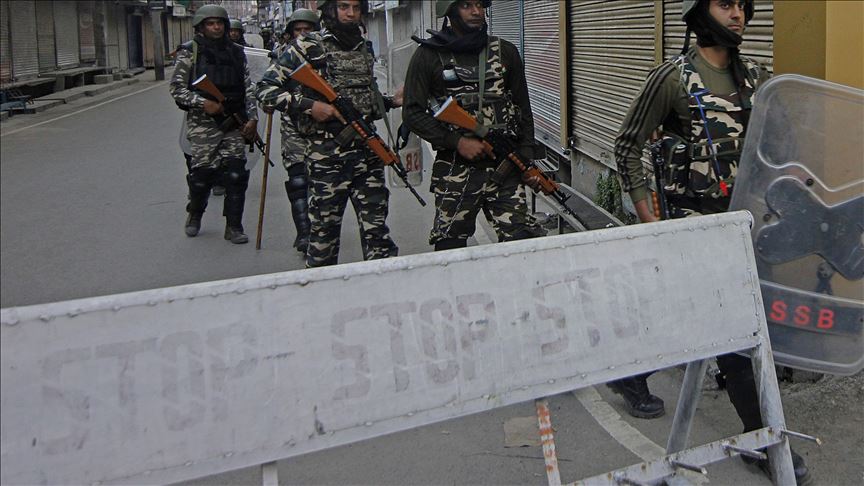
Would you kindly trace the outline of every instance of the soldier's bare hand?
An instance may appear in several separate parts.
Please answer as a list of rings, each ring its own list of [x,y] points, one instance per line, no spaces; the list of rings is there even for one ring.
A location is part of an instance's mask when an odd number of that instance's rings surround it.
[[[459,155],[468,160],[475,160],[481,157],[484,153],[484,146],[481,140],[472,138],[460,137],[457,148]]]
[[[392,103],[394,107],[401,107],[404,102],[404,85],[401,85],[396,91],[393,96]]]
[[[221,113],[225,110],[222,104],[213,100],[205,99],[204,102],[204,111],[208,114],[212,115]]]
[[[311,115],[316,122],[326,122],[335,118],[339,120],[343,123],[346,123],[345,119],[334,106],[323,102],[315,101],[312,106],[311,111]]]
[[[248,120],[241,129],[241,134],[244,138],[248,140],[252,140],[257,130],[257,120]]]
[[[658,218],[654,214],[653,210],[649,204],[648,199],[644,199],[635,203],[634,202],[634,206],[638,217],[641,222],[646,223],[658,221]]]

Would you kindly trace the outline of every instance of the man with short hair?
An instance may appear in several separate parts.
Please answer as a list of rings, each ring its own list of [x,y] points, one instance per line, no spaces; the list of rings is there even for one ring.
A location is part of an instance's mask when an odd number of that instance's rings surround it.
[[[656,129],[661,128],[665,136],[674,138],[670,152],[663,155],[668,164],[665,176],[667,185],[656,189],[664,193],[671,207],[671,218],[677,218],[723,212],[728,208],[756,89],[769,77],[766,70],[750,59],[740,55],[739,49],[746,26],[754,14],[754,0],[684,0],[682,16],[687,25],[687,40],[681,54],[661,64],[650,73],[627,113],[615,143],[615,156],[622,187],[632,198],[639,219],[643,222],[657,221],[648,201],[648,179],[641,161],[644,144]],[[751,360],[736,353],[717,357],[717,364],[725,379],[728,395],[747,432],[763,427]],[[653,410],[659,399],[649,393],[645,375],[609,384],[623,395],[631,415]],[[809,472],[802,457],[792,451],[794,472],[799,485],[809,482]],[[768,471],[767,460],[755,461],[748,458],[748,462],[755,462],[764,471]],[[697,35],[696,46],[688,47],[691,32]],[[683,156],[673,156],[671,149],[680,154],[683,145]]]
[[[185,234],[191,238],[198,235],[211,188],[221,178],[225,191],[223,214],[226,219],[224,238],[236,244],[249,242],[242,225],[242,217],[250,172],[245,169],[245,154],[246,142],[256,135],[257,115],[253,86],[250,79],[243,48],[231,42],[228,36],[229,20],[226,9],[217,5],[204,5],[196,11],[193,22],[196,34],[192,40],[182,45],[177,54],[176,67],[168,88],[178,106],[187,111],[188,137],[191,144],[191,161],[187,181],[189,189]],[[194,88],[191,84],[204,74],[225,96],[225,102],[218,102],[212,95]]]
[[[389,191],[385,185],[383,163],[360,138],[345,130],[346,126],[341,114],[318,93],[291,80],[290,73],[306,61],[342,96],[352,101],[357,110],[370,120],[381,119],[388,106],[396,106],[393,99],[382,96],[378,90],[373,71],[373,58],[360,31],[363,16],[369,12],[367,0],[328,0],[319,3],[323,28],[292,41],[291,47],[269,67],[258,87],[258,98],[264,108],[285,110],[297,116],[297,129],[309,142],[305,159],[309,184],[308,204],[311,227],[309,243],[306,254],[306,267],[317,267],[337,264],[342,220],[349,199],[353,204],[359,223],[364,261],[398,255],[398,248],[391,238],[386,220],[389,210]]]
[[[482,210],[496,232],[499,241],[510,241],[546,235],[529,211],[526,199],[526,193],[519,171],[514,168],[501,180],[493,178],[500,161],[485,157],[482,141],[473,134],[437,121],[428,110],[430,98],[440,103],[450,96],[483,124],[502,131],[519,146],[521,154],[527,159],[534,158],[534,125],[523,64],[517,48],[507,41],[487,34],[485,11],[492,0],[439,0],[436,4],[438,17],[446,17],[442,29],[427,39],[414,38],[420,45],[411,60],[406,76],[403,119],[411,130],[430,143],[437,154],[432,170],[431,186],[435,196],[436,213],[429,241],[436,251],[464,247],[475,231],[477,213]]]

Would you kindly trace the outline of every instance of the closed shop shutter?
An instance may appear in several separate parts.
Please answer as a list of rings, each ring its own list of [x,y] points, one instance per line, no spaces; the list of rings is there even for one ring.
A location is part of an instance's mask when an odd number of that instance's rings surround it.
[[[108,3],[105,7],[105,24],[106,46],[106,63],[108,67],[112,67],[119,68],[120,64],[118,43],[117,20],[117,6]]]
[[[143,39],[142,16],[132,14],[127,12],[126,20],[127,32],[128,60],[129,68],[136,68],[144,66],[143,47]]]
[[[141,17],[142,21],[143,62],[143,66],[149,68],[154,67],[153,34],[151,20],[151,12],[148,11],[145,15]]]
[[[12,76],[10,32],[9,25],[9,2],[6,0],[0,0],[0,82],[5,83],[11,81]]]
[[[556,0],[532,0],[524,4],[523,29],[524,49],[523,54],[527,81],[535,125],[535,138],[560,151],[562,145],[561,124],[561,71],[566,68],[566,63],[561,62],[561,40],[559,25],[559,10],[562,5]]]
[[[523,40],[522,36],[523,28],[523,18],[522,14],[523,4],[522,0],[499,0],[493,2],[487,12],[490,30],[490,34],[504,39],[514,44],[522,54]]]
[[[129,46],[127,16],[127,12],[125,7],[117,6],[115,8],[116,19],[115,17],[118,40],[118,50],[120,61],[119,67],[124,70],[130,68],[129,57]]]
[[[93,0],[79,0],[78,6],[79,41],[80,61],[94,61],[96,57],[95,37],[93,17],[93,8],[94,10]]]
[[[40,1],[36,3],[37,36],[38,44],[39,72],[55,71],[57,65],[56,58],[56,51],[54,29],[54,13],[52,3]]]
[[[773,14],[774,10],[772,1],[760,0],[755,5],[755,15],[746,28],[744,36],[745,40],[741,47],[741,53],[763,64],[773,73],[773,35],[774,23]],[[681,18],[682,0],[664,0],[664,58],[667,59],[678,54],[683,44],[686,27]],[[691,35],[691,45],[695,43],[695,35]]]
[[[11,2],[9,19],[10,25],[12,64],[12,76],[17,80],[37,77],[39,69],[38,58],[38,39],[37,41],[35,2],[30,0]]]
[[[570,0],[568,18],[571,35],[571,109],[570,130],[572,137],[571,146],[610,167],[614,167],[613,152],[615,137],[632,100],[655,63],[655,42],[654,38],[655,4],[654,0],[640,1],[628,0],[624,1]]]
[[[57,63],[60,68],[70,68],[79,66],[79,41],[77,5],[74,1],[66,0],[57,0],[53,2],[54,10],[55,29],[57,52]]]

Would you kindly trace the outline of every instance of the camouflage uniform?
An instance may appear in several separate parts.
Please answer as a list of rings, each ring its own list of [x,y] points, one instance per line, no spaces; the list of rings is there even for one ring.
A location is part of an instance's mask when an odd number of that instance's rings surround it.
[[[188,138],[191,144],[190,170],[187,179],[189,187],[189,202],[186,209],[190,215],[197,215],[200,225],[200,214],[204,212],[211,187],[221,181],[226,189],[223,212],[229,227],[242,229],[242,216],[249,176],[249,171],[245,169],[245,155],[246,143],[237,126],[226,132],[219,127],[226,117],[221,115],[218,120],[203,110],[205,96],[191,88],[191,81],[200,75],[196,61],[200,64],[204,49],[201,45],[197,45],[199,36],[194,40],[184,44],[177,54],[175,70],[170,82],[169,90],[176,103],[187,110]],[[235,101],[234,108],[251,120],[257,120],[254,92],[242,48],[229,42],[230,46],[238,51],[242,64],[237,68],[243,72],[243,94],[235,94],[235,98],[245,95],[244,99]]]
[[[389,192],[385,185],[383,163],[369,151],[364,142],[354,138],[341,145],[334,138],[345,127],[336,120],[325,123],[314,122],[310,114],[313,101],[324,101],[321,97],[307,88],[297,89],[297,85],[288,75],[306,60],[327,80],[340,95],[352,100],[358,110],[372,119],[382,118],[373,96],[381,96],[373,86],[373,59],[363,41],[350,50],[342,48],[335,37],[326,28],[296,40],[268,69],[259,85],[258,98],[263,106],[292,112],[297,115],[297,130],[308,142],[305,159],[309,181],[309,215],[312,227],[306,257],[306,267],[316,267],[336,264],[338,260],[342,216],[350,198],[359,221],[363,254],[365,260],[395,256],[398,252],[385,221],[388,213]]]
[[[470,161],[461,158],[456,149],[460,137],[473,135],[442,124],[431,118],[426,109],[430,97],[440,102],[450,95],[466,110],[491,129],[502,131],[518,142],[522,153],[531,153],[530,148],[533,144],[533,122],[522,65],[515,47],[501,39],[490,36],[486,47],[485,88],[481,101],[479,90],[479,55],[458,55],[442,49],[433,49],[421,44],[411,61],[406,76],[404,118],[412,131],[432,143],[437,155],[432,169],[431,186],[436,202],[436,214],[429,240],[438,249],[464,246],[465,240],[474,234],[477,214],[482,210],[501,242],[546,235],[529,212],[520,173],[515,169],[499,183],[492,179],[499,162],[489,159]],[[506,47],[509,56],[501,56]]]

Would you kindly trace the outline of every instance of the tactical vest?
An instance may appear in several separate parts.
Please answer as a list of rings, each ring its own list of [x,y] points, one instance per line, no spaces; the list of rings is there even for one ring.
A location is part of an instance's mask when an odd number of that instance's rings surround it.
[[[315,70],[331,85],[338,95],[351,100],[357,110],[370,120],[380,119],[383,115],[377,107],[374,97],[379,96],[374,86],[373,71],[374,58],[364,42],[357,50],[344,51],[335,39],[312,33],[304,39],[318,39],[317,48],[310,48],[306,53],[306,59]],[[323,132],[333,135],[341,130],[342,126],[338,121],[324,124],[315,122],[310,115],[302,114],[297,121],[298,132],[304,135],[310,135],[316,132]],[[312,89],[303,87],[303,97],[326,102],[325,98]]]
[[[498,37],[488,36],[485,82],[485,88],[482,101],[482,117],[480,112],[480,74],[479,65],[460,65],[452,52],[437,51],[443,67],[442,76],[447,96],[451,96],[465,109],[479,120],[485,126],[503,131],[511,136],[515,137],[519,131],[519,111],[505,85],[505,77],[506,69],[501,60],[501,41]]]
[[[685,157],[668,157],[670,171],[668,178],[667,193],[692,197],[708,197],[715,198],[726,197],[721,190],[721,179],[731,189],[735,179],[753,99],[759,74],[759,66],[751,60],[741,56],[745,69],[745,84],[740,94],[721,95],[713,94],[708,90],[696,69],[686,55],[681,55],[671,61],[679,70],[681,82],[687,92],[690,115],[690,131]]]
[[[226,98],[224,105],[227,113],[245,113],[245,54],[242,47],[232,42],[228,42],[226,50],[220,50],[198,43],[194,67],[190,79],[190,83],[204,74],[211,80]],[[216,101],[213,97],[203,91],[197,91],[201,96]],[[193,40],[187,43],[189,51],[194,52]]]

